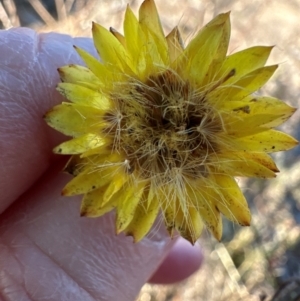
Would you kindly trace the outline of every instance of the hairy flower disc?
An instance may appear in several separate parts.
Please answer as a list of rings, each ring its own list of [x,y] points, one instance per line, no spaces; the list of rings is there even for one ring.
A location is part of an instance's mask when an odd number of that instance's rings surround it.
[[[184,237],[193,243],[198,239],[205,225],[217,239],[221,239],[222,231],[221,213],[233,221],[245,226],[250,224],[251,216],[245,199],[235,180],[236,176],[271,178],[279,171],[268,153],[290,149],[298,143],[294,138],[273,129],[287,120],[296,110],[279,100],[271,97],[257,97],[252,94],[265,84],[275,71],[277,66],[265,66],[272,47],[254,47],[226,56],[230,33],[229,13],[220,14],[203,28],[185,48],[176,27],[165,38],[153,0],[145,0],[139,9],[139,20],[128,6],[125,14],[124,36],[112,28],[108,30],[97,24],[93,24],[94,43],[100,57],[100,61],[81,49],[75,48],[87,66],[68,65],[58,69],[63,83],[58,84],[58,90],[70,101],[54,107],[45,117],[49,125],[74,138],[54,148],[56,153],[73,155],[64,169],[75,177],[63,188],[63,195],[84,194],[81,210],[82,216],[97,217],[116,208],[116,225],[117,233],[124,231],[137,241],[146,236],[160,211],[171,236],[175,229]]]

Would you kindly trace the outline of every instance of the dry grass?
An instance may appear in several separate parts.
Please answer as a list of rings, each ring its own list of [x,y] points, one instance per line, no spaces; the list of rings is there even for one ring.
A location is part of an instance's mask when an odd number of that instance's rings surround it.
[[[276,180],[240,180],[253,212],[253,220],[250,228],[241,228],[226,222],[223,241],[218,243],[205,233],[200,241],[206,256],[205,262],[201,270],[184,282],[173,286],[161,286],[145,284],[137,300],[142,301],[162,301],[197,300],[220,301],[224,300],[267,301],[300,301],[299,279],[300,275],[300,159],[300,152],[297,148],[286,153],[276,154],[276,161],[281,171]],[[275,45],[270,63],[280,63],[280,67],[270,83],[263,89],[262,93],[278,97],[297,107],[299,106],[300,82],[300,29],[299,24],[300,4],[298,0],[281,1],[267,0],[240,1],[236,0],[202,0],[170,1],[156,0],[166,32],[170,31],[175,25],[179,25],[187,40],[200,27],[218,13],[230,10],[232,22],[232,36],[230,50],[232,52],[254,45]],[[57,0],[53,1],[57,8],[56,13],[51,15],[38,0],[28,0],[35,13],[40,16],[28,25],[41,31],[56,31],[78,36],[90,36],[91,21],[96,21],[107,27],[111,26],[120,30],[124,10],[128,1],[135,11],[142,1],[98,0],[75,1],[71,0]],[[22,12],[17,11],[17,7],[12,0],[1,0],[0,5],[0,19],[4,28],[26,23],[21,17]],[[287,124],[283,126],[284,130],[300,139],[299,122],[299,112],[297,112]],[[293,281],[288,281],[293,277]]]

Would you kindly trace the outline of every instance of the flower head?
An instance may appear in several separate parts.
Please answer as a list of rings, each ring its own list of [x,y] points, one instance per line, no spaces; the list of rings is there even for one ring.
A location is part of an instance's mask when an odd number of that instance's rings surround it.
[[[252,95],[264,85],[276,70],[277,66],[264,66],[273,47],[253,47],[227,56],[230,31],[229,13],[220,14],[197,33],[188,45],[184,48],[178,29],[174,28],[165,38],[157,11],[153,0],[145,0],[139,9],[139,20],[127,6],[124,24],[124,36],[113,29],[107,30],[100,25],[93,24],[93,39],[101,60],[95,58],[82,49],[75,47],[87,66],[69,65],[58,69],[63,83],[58,84],[58,89],[69,101],[54,107],[45,117],[48,125],[74,138],[55,147],[55,153],[72,155],[65,169],[75,177],[62,189],[65,196],[84,194],[81,210],[82,216],[97,217],[116,208],[116,233],[124,231],[138,241],[146,235],[160,211],[171,235],[175,229],[184,237],[193,243],[198,239],[205,224],[217,240],[221,238],[222,230],[221,214],[241,225],[249,225],[251,217],[245,198],[235,180],[236,176],[271,178],[279,171],[268,153],[290,149],[298,143],[293,138],[273,128],[287,120],[295,110],[278,99]]]

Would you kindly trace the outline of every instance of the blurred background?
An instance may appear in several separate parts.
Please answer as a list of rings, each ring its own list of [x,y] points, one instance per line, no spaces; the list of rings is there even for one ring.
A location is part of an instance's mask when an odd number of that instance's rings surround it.
[[[243,189],[250,205],[253,216],[252,225],[245,229],[224,220],[224,233],[221,243],[217,242],[205,231],[199,242],[205,255],[205,261],[201,269],[187,280],[179,284],[166,286],[145,284],[136,301],[177,301],[181,300],[234,301],[300,301],[300,146],[291,151],[273,155],[281,172],[274,180],[251,180],[239,179],[239,184]],[[189,40],[197,30],[219,13],[231,10],[232,32],[229,54],[254,45],[275,45],[269,63],[279,63],[279,69],[270,81],[258,94],[274,96],[283,100],[295,107],[299,107],[300,97],[300,0],[277,1],[273,0],[254,0],[250,1],[228,0],[156,0],[162,23],[166,33],[178,24],[185,41]],[[111,26],[121,31],[124,11],[128,2],[136,13],[142,0],[0,0],[0,28],[6,29],[11,27],[26,26],[41,32],[55,31],[76,36],[91,36],[91,22],[95,21],[107,27]],[[300,114],[298,110],[294,115],[281,129],[300,140]]]

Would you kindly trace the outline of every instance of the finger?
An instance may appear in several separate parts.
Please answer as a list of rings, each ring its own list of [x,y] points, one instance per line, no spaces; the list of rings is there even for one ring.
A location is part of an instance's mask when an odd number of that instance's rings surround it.
[[[20,28],[0,32],[0,151],[0,189],[1,193],[0,200],[0,213],[33,184],[36,180],[48,167],[53,158],[52,149],[63,137],[48,128],[43,119],[45,112],[63,100],[55,89],[59,80],[57,68],[68,63],[82,63],[73,48],[73,43],[95,53],[91,39],[73,39],[68,36],[51,33],[38,35],[31,29]]]
[[[199,269],[202,264],[203,260],[203,254],[199,244],[195,244],[193,248],[190,243],[183,238],[178,239],[165,259],[155,272],[151,277],[149,281],[150,283],[159,284],[166,284],[175,283],[183,280],[188,277],[194,273]]]
[[[136,244],[132,243],[132,238],[122,235],[116,236],[114,232],[114,213],[97,219],[79,218],[79,198],[61,198],[60,193],[61,188],[69,177],[57,171],[43,176],[39,182],[8,209],[2,216],[0,224],[0,292],[5,296],[3,300],[41,300],[54,301],[61,300],[68,301],[123,300],[134,300],[141,287],[155,271],[173,244],[164,229],[152,231],[148,237]]]

